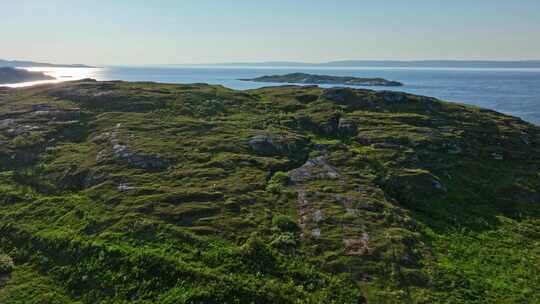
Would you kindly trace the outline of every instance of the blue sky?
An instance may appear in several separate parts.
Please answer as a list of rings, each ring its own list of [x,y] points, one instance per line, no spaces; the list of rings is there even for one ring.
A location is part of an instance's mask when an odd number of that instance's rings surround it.
[[[263,61],[286,60],[317,62],[347,59],[494,59],[502,60],[521,59],[540,59],[540,0],[445,0],[333,0],[264,1],[230,0],[103,0],[85,1],[63,0],[19,0],[2,2],[0,12],[1,40],[0,59],[21,59],[73,63],[106,64],[203,63],[240,61]]]

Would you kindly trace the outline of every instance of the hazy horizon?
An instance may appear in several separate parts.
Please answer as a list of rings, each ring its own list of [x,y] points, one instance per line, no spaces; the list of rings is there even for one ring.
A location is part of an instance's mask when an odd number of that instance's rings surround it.
[[[237,62],[294,61],[313,63],[346,60],[538,60],[540,51],[540,2],[531,0],[513,2],[498,0],[463,1],[387,1],[383,4],[366,1],[341,0],[332,3],[301,0],[292,2],[281,0],[263,3],[244,0],[236,0],[225,3],[211,0],[183,1],[161,0],[150,4],[145,1],[108,1],[100,0],[89,3],[55,0],[45,1],[28,0],[3,3],[0,13],[0,25],[11,30],[4,32],[0,58],[59,63],[81,63],[94,65],[165,64],[203,64]]]
[[[280,66],[280,64],[291,64],[293,68],[295,65],[304,66],[331,66],[335,64],[345,67],[344,63],[378,63],[382,66],[383,64],[400,63],[400,66],[406,66],[407,63],[415,64],[424,63],[427,65],[430,63],[472,63],[473,65],[479,63],[509,64],[513,63],[520,64],[525,64],[530,63],[535,65],[540,63],[540,59],[504,60],[489,60],[477,59],[473,60],[463,59],[429,59],[407,60],[385,59],[349,59],[314,62],[283,60],[242,61],[220,62],[188,63],[147,63],[101,64],[89,64],[85,62],[56,62],[48,60],[37,60],[21,58],[0,58],[0,66],[2,66],[2,62],[23,62],[56,65],[87,65],[91,67],[124,66],[217,66],[215,67],[233,65],[246,66],[253,65],[262,67],[266,65],[271,66]],[[390,64],[385,67],[392,67]],[[351,68],[356,66],[353,64]]]

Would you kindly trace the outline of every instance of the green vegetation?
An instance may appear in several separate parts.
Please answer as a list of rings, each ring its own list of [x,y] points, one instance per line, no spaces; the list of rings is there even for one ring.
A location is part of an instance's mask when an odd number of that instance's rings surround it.
[[[8,274],[12,272],[14,265],[12,260],[9,256],[4,254],[0,254],[0,274]]]
[[[237,92],[220,86],[83,81],[13,90],[0,90],[0,303],[447,303],[540,303],[540,187],[540,128],[517,119],[488,110],[401,93],[288,86]]]

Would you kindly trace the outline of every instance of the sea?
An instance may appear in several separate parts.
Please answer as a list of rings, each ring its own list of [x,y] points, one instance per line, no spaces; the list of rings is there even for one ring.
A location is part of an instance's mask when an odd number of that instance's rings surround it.
[[[282,84],[246,82],[237,79],[299,72],[340,76],[379,77],[404,83],[403,87],[368,87],[375,90],[393,90],[434,97],[448,101],[473,105],[494,110],[521,118],[526,121],[540,125],[540,68],[440,68],[344,67],[303,67],[211,66],[194,66],[160,65],[158,66],[117,66],[93,68],[56,68],[44,67],[26,68],[33,71],[41,71],[58,79],[57,80],[25,83],[8,86],[15,87],[28,86],[42,83],[75,80],[85,78],[101,80],[147,81],[165,83],[205,83],[221,85],[230,88],[242,90]]]

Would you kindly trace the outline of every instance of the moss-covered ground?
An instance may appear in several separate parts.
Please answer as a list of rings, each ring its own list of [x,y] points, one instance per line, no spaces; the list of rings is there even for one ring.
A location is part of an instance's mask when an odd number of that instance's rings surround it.
[[[519,119],[483,109],[409,94],[352,89],[287,86],[241,91],[203,84],[177,85],[171,84],[81,81],[21,89],[0,89],[0,303],[477,303],[540,303],[540,164],[540,129]]]

